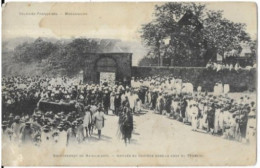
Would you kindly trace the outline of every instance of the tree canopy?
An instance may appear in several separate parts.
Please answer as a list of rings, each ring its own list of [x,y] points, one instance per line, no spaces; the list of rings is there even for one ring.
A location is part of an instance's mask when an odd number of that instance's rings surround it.
[[[39,38],[34,41],[29,43],[25,42],[15,47],[13,55],[14,61],[17,63],[29,64],[42,63],[41,65],[44,66],[44,70],[53,74],[57,72],[62,71],[64,74],[73,76],[81,71],[85,61],[88,57],[89,53],[90,54],[102,52],[108,52],[112,51],[115,47],[118,40],[112,40],[100,39],[102,40],[95,39],[81,38],[77,38],[73,40],[65,41],[67,40],[49,41],[43,38]]]
[[[28,42],[22,43],[23,44],[17,46],[14,51],[14,56],[17,61],[19,61],[27,63],[35,61],[40,61],[49,57],[51,53],[57,49],[57,46],[54,44],[50,42],[45,41],[40,38],[38,38],[32,43],[26,43]]]
[[[174,60],[174,65],[179,66],[202,66],[205,62],[205,53],[207,49],[216,48],[218,53],[222,56],[226,52],[239,48],[241,42],[246,41],[250,41],[250,37],[245,30],[245,24],[233,22],[224,18],[222,11],[215,11],[207,10],[205,4],[197,3],[186,3],[170,2],[159,6],[155,6],[154,19],[150,22],[142,25],[140,32],[143,43],[150,49],[149,56],[147,57],[158,59],[158,64],[163,66],[163,58],[170,58]]]

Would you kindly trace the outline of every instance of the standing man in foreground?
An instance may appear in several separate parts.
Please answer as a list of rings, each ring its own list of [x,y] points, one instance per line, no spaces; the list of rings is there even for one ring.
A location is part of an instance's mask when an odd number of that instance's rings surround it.
[[[95,126],[98,130],[98,136],[100,140],[101,138],[101,131],[104,126],[104,119],[105,121],[104,113],[101,106],[100,106],[97,111],[93,116],[93,120],[95,124]]]

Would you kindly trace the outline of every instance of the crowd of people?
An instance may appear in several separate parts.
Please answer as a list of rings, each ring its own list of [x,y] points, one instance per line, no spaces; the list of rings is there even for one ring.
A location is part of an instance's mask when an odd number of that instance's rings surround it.
[[[155,76],[153,77],[143,78],[136,81],[133,81],[132,86],[141,86],[145,87],[147,91],[143,100],[148,108],[149,108],[160,114],[162,114],[191,126],[193,131],[204,131],[214,135],[218,135],[224,138],[229,139],[246,142],[254,141],[256,137],[256,104],[254,100],[253,101],[249,95],[242,95],[239,100],[233,99],[229,96],[229,85],[224,85],[220,82],[215,85],[213,93],[203,92],[200,86],[194,92],[194,86],[188,81],[184,81],[166,76],[165,77],[159,76]]]
[[[256,68],[256,64],[255,64],[252,66],[247,66],[243,68],[238,64],[240,63],[233,64],[229,63],[231,64],[225,63],[221,63],[209,61],[206,66],[206,68],[214,70],[218,72],[221,71],[225,70],[232,71],[238,71],[242,69],[247,70],[251,70],[252,68]]]
[[[133,126],[133,121],[132,112],[127,97],[123,96],[126,91],[123,86],[119,83],[113,87],[109,86],[102,86],[94,84],[90,85],[86,85],[76,79],[70,79],[65,77],[57,78],[39,77],[41,76],[31,77],[20,76],[18,77],[2,77],[2,95],[3,99],[2,103],[3,111],[2,116],[3,120],[2,124],[3,134],[6,140],[15,141],[21,144],[32,143],[39,145],[47,142],[56,143],[64,143],[66,145],[85,142],[92,134],[94,129],[97,129],[98,139],[101,139],[101,131],[105,123],[105,114],[111,113],[115,115],[119,116],[119,136],[126,141],[130,142]]]
[[[5,140],[17,142],[21,144],[30,144],[41,145],[47,143],[57,143],[66,145],[75,144],[80,144],[93,135],[93,130],[97,130],[98,139],[102,139],[101,130],[105,125],[106,115],[113,115],[118,116],[118,131],[119,137],[123,139],[126,144],[130,143],[132,134],[134,127],[133,115],[148,109],[160,114],[192,126],[192,131],[204,131],[214,135],[219,135],[224,138],[242,141],[250,142],[255,139],[256,129],[256,103],[247,96],[243,96],[238,100],[233,99],[228,96],[228,91],[222,93],[218,84],[218,94],[203,92],[200,86],[194,91],[193,85],[188,81],[184,81],[172,76],[154,76],[142,78],[133,78],[131,82],[131,86],[126,86],[119,82],[112,86],[105,83],[104,85],[92,84],[83,84],[80,80],[64,77],[50,78],[42,76],[30,77],[23,76],[9,77],[2,77],[2,105],[3,109],[2,118],[2,124],[3,136]],[[52,104],[59,107],[54,109],[46,107]]]

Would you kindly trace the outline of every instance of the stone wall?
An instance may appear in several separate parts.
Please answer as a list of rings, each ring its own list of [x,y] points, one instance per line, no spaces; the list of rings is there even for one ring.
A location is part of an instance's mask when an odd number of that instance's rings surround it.
[[[132,58],[132,54],[130,53],[94,53],[88,55],[85,60],[84,67],[81,68],[84,70],[84,75],[83,79],[85,83],[99,83],[99,73],[100,73],[97,67],[97,62],[103,58],[108,58],[108,60],[114,61],[116,65],[115,67],[109,67],[109,65],[106,67],[105,63],[103,67],[103,70],[109,72],[113,72],[115,69],[116,76],[116,80],[119,81],[126,81],[126,83],[130,83],[131,77]]]

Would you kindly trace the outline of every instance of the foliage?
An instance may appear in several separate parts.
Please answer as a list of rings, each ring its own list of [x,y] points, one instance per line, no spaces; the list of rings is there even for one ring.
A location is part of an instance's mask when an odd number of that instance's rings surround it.
[[[14,56],[16,60],[17,61],[24,62],[28,63],[34,61],[40,61],[49,57],[51,53],[57,49],[57,45],[56,47],[53,43],[44,41],[40,38],[38,38],[32,43],[26,43],[26,42],[22,44],[17,46],[14,51]]]
[[[245,29],[246,25],[241,23],[235,23],[231,21],[224,18],[223,19],[222,12],[220,11],[209,11],[208,13],[207,11],[207,16],[208,17],[203,20],[204,25],[203,34],[204,38],[207,40],[207,44],[212,48],[216,48],[218,49],[218,53],[223,56],[225,53],[230,51],[234,49],[238,51],[240,47],[241,49],[241,42],[246,42],[250,41],[250,37],[249,36],[245,31]]]
[[[57,69],[64,69],[68,72],[66,73],[73,75],[79,72],[84,64],[84,60],[88,58],[87,57],[88,53],[91,53],[98,52],[98,46],[97,42],[89,39],[75,39],[70,43],[64,46],[64,45],[59,44],[59,49],[52,53],[50,59],[51,64]]]
[[[254,40],[249,43],[250,49],[251,50],[253,59],[256,60],[257,50],[257,42],[258,41]]]
[[[76,74],[81,70],[84,65],[85,60],[88,59],[88,55],[93,53],[100,52],[108,52],[113,51],[117,42],[119,41],[114,40],[98,40],[83,38],[77,38],[73,40],[60,40],[53,42],[53,39],[51,42],[47,40],[43,40],[43,38],[39,38],[34,41],[29,43],[25,42],[17,46],[12,54],[17,65],[18,63],[28,65],[35,64],[44,65],[43,71],[50,74],[59,74],[70,75],[72,76]],[[12,58],[11,56],[7,58]]]
[[[170,2],[163,5],[155,7],[154,18],[152,21],[141,26],[141,37],[143,42],[150,50],[148,57],[159,58],[160,62],[157,62],[161,65],[163,65],[162,58],[170,58],[174,60],[174,66],[201,66],[206,63],[205,53],[207,49],[213,48],[217,48],[219,53],[222,55],[226,52],[230,51],[233,49],[238,49],[241,41],[251,41],[248,35],[245,31],[245,24],[235,23],[224,18],[223,19],[222,11],[207,11],[205,5],[200,3],[186,3]]]

